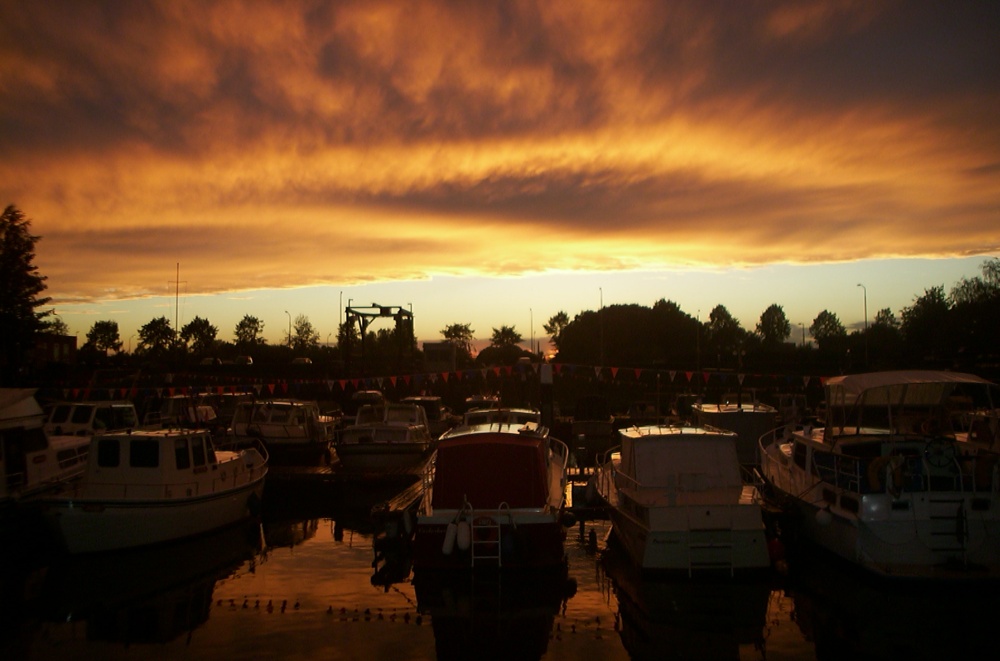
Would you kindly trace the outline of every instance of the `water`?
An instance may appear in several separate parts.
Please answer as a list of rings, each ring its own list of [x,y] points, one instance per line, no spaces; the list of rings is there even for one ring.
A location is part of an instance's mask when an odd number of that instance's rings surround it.
[[[829,563],[803,562],[792,577],[776,576],[760,581],[643,581],[607,544],[608,521],[594,520],[568,530],[568,573],[552,580],[461,580],[415,584],[404,563],[394,582],[373,582],[373,526],[363,507],[344,508],[311,495],[264,512],[263,520],[182,544],[146,551],[44,561],[32,553],[8,559],[3,587],[1,659],[344,659],[587,659],[593,661],[625,659],[723,659],[956,658],[980,644],[992,644],[989,627],[996,623],[996,599],[988,592],[971,599],[966,592],[929,593],[924,589],[890,590]]]

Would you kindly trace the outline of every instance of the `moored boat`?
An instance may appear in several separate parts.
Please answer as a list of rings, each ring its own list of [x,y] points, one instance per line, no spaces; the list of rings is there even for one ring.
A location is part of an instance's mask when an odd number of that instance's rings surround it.
[[[272,465],[296,465],[311,466],[334,463],[336,458],[333,446],[337,422],[335,418],[321,413],[317,402],[293,399],[267,399],[237,403],[227,441],[237,447],[252,445],[255,440],[259,440],[267,450]]]
[[[752,398],[748,402],[736,394],[724,397],[717,403],[696,402],[692,407],[692,413],[695,424],[702,426],[709,426],[734,432],[737,436],[737,448],[740,465],[750,467],[759,465],[758,448],[758,439],[764,434],[776,428],[779,424],[779,413],[775,407]]]
[[[85,469],[90,436],[48,434],[44,428],[45,414],[35,397],[36,388],[1,388],[0,393],[0,507],[6,507],[55,487],[64,481],[79,477]]]
[[[997,410],[998,390],[996,384],[970,374],[936,371],[895,371],[833,377],[826,381],[826,414],[822,426],[801,426],[761,437],[761,471],[777,503],[796,514],[797,534],[849,562],[884,577],[1000,579],[1000,456],[991,443],[974,432],[972,425],[986,417],[980,412]]]
[[[434,449],[435,440],[429,432],[425,410],[418,404],[398,403],[378,407],[366,405],[359,410],[355,423],[341,430],[335,445],[341,468],[346,471],[382,473],[396,471],[412,467],[427,459]]]
[[[255,448],[227,451],[215,450],[210,432],[204,430],[149,430],[92,437],[87,469],[78,480],[63,484],[58,490],[35,501],[55,534],[59,544],[72,554],[142,547],[191,537],[237,523],[258,513],[265,479],[268,469],[266,452]]]
[[[769,569],[770,564],[760,499],[756,486],[743,479],[737,455],[737,435],[732,432],[707,427],[655,425],[620,429],[621,448],[598,467],[593,478],[599,497],[607,503],[615,537],[634,564],[643,570],[692,574],[709,571],[731,575]]]
[[[435,456],[423,481],[423,498],[417,511],[413,543],[413,571],[440,569],[538,569],[565,566],[563,511],[566,496],[568,449],[562,442],[549,436],[547,428],[531,423],[523,424],[495,423],[454,428],[440,438]]]

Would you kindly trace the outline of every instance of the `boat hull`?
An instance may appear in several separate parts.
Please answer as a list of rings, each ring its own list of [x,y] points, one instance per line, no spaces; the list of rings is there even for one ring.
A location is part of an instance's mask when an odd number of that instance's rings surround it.
[[[770,569],[770,562],[760,507],[755,504],[658,507],[642,506],[630,500],[622,505],[610,507],[610,516],[617,539],[635,565],[646,571],[692,573],[698,571],[717,571],[727,573],[743,573]]]
[[[394,472],[400,471],[419,465],[428,458],[433,449],[427,444],[387,443],[373,443],[371,444],[342,444],[337,446],[337,455],[341,469],[346,471],[371,473]]]
[[[506,512],[500,516],[492,516],[501,522],[498,530],[471,530],[469,547],[463,548],[459,540],[447,551],[448,525],[454,520],[454,516],[440,515],[429,517],[418,515],[413,540],[413,570],[520,570],[553,568],[566,565],[564,542],[566,535],[565,529],[555,515],[548,513],[513,514],[513,526]]]
[[[261,478],[234,489],[201,497],[155,500],[78,499],[46,502],[44,506],[45,516],[52,526],[62,547],[70,553],[90,553],[148,546],[192,537],[238,523],[258,514],[265,480]]]

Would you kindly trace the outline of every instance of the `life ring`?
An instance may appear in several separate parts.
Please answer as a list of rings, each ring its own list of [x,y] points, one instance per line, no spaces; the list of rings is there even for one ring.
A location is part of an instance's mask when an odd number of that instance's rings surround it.
[[[889,485],[889,490],[894,496],[898,496],[902,490],[903,482],[903,471],[902,471],[904,460],[902,456],[898,455],[890,455],[874,458],[868,466],[867,474],[868,480],[873,491],[878,492],[883,491],[882,480],[882,476],[887,466],[891,467],[891,481]]]
[[[472,526],[475,541],[480,542],[496,542],[498,539],[498,526],[496,520],[489,516],[479,516],[474,519]]]

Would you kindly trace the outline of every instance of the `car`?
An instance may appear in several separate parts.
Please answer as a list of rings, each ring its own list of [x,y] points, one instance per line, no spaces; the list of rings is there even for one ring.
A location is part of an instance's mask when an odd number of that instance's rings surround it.
[[[294,357],[291,363],[293,365],[307,365],[312,364],[313,361],[308,357]]]
[[[237,356],[234,362],[237,365],[253,365],[253,360],[251,356],[245,355],[243,356]]]

